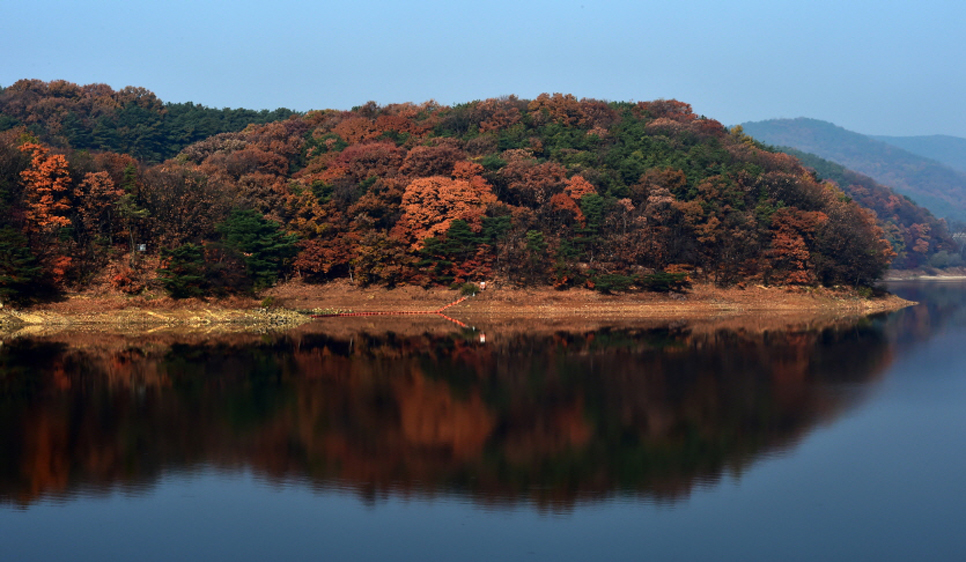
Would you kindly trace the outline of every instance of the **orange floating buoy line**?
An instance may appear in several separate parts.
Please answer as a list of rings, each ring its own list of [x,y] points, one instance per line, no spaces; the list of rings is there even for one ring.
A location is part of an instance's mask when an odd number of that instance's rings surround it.
[[[325,314],[312,315],[312,318],[345,317],[374,316],[405,315],[425,315],[436,314],[455,322],[455,320],[449,318],[442,314],[443,311],[466,300],[470,296],[464,296],[459,299],[436,310],[430,311],[382,311],[360,312],[352,312]]]
[[[468,325],[461,321],[443,314],[443,311],[464,301],[473,295],[467,295],[436,310],[430,311],[381,311],[359,312],[351,312],[311,315],[312,318],[353,317],[378,316],[394,316],[417,315],[435,315],[456,324],[462,328],[468,328],[476,332],[476,328]],[[479,343],[486,343],[486,338],[485,333],[480,332]]]

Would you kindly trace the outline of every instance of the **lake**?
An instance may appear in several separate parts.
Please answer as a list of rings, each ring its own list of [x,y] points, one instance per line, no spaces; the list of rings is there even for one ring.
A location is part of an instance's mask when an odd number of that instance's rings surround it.
[[[332,319],[282,334],[63,334],[4,338],[0,352],[0,555],[3,560],[388,560],[954,560],[966,550],[966,282],[895,282],[890,289],[922,304],[896,313],[829,323],[799,321],[783,328],[737,321],[601,326],[588,330],[496,324],[474,328],[424,318],[407,329],[396,324]]]

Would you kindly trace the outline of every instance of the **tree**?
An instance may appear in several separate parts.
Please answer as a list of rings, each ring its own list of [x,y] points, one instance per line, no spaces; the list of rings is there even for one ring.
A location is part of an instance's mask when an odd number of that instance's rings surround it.
[[[226,221],[217,225],[216,230],[221,234],[224,244],[228,247],[236,250],[243,255],[247,273],[253,281],[256,290],[267,288],[273,285],[298,252],[296,236],[284,234],[279,224],[264,218],[257,211],[234,209]]]
[[[828,219],[818,230],[816,238],[816,247],[818,251],[816,258],[816,272],[822,283],[829,286],[839,284],[858,286],[870,286],[883,275],[895,254],[880,228],[875,225],[875,217],[871,212],[861,208],[853,201],[836,200],[829,206]]]
[[[25,234],[29,245],[55,284],[61,283],[72,268],[73,258],[69,253],[70,238],[60,236],[62,230],[72,224],[67,216],[70,206],[67,196],[71,184],[67,159],[61,154],[50,154],[50,149],[28,141],[19,147],[22,152],[31,154],[31,164],[20,173],[23,185],[22,202]]]
[[[70,220],[65,216],[70,207],[67,197],[70,185],[70,179],[67,159],[61,154],[50,154],[50,149],[36,143],[28,142],[21,145],[20,151],[31,154],[31,162],[29,167],[20,173],[23,183],[24,215],[28,234],[50,233],[60,227],[70,226]]]
[[[120,197],[124,194],[124,190],[116,187],[106,171],[86,173],[83,179],[74,190],[74,194],[78,201],[77,209],[81,224],[89,237],[96,239],[102,237],[109,246],[114,228],[113,221],[114,209]]]
[[[207,288],[205,260],[202,248],[194,244],[185,244],[170,250],[162,250],[161,254],[164,265],[158,270],[159,278],[165,289],[172,297],[178,299],[204,296]]]
[[[211,235],[216,224],[227,216],[229,195],[224,185],[213,180],[208,176],[187,166],[165,164],[150,168],[145,172],[144,183],[135,197],[123,202],[123,211],[130,222],[138,223],[146,217],[156,244],[162,247],[175,247],[187,243],[198,243]],[[139,232],[143,237],[148,232]]]
[[[525,260],[523,266],[523,281],[527,283],[542,282],[547,270],[547,255],[548,245],[542,232],[534,230],[528,230],[525,235],[526,240],[525,245]]]
[[[38,285],[42,285],[42,270],[37,259],[30,250],[23,235],[10,227],[2,227],[0,231],[0,301],[23,301],[37,293]]]
[[[405,244],[389,236],[384,232],[376,231],[364,234],[359,242],[357,256],[351,260],[351,265],[355,282],[362,286],[380,284],[391,287],[410,279],[414,260],[407,253]]]
[[[815,280],[814,265],[811,259],[810,247],[814,242],[816,229],[829,219],[825,214],[817,212],[804,212],[794,208],[784,208],[776,211],[772,216],[772,240],[771,247],[766,253],[768,264],[765,278],[766,282],[774,280],[780,283],[801,284],[812,284]]]
[[[129,164],[124,168],[121,183],[121,193],[116,202],[117,214],[121,219],[128,237],[132,259],[135,254],[137,234],[146,220],[150,216],[149,212],[138,204],[138,194],[137,169],[133,164]]]
[[[402,199],[402,208],[404,213],[397,224],[393,234],[403,240],[411,243],[414,249],[419,249],[426,238],[442,235],[447,231],[454,220],[461,219],[467,222],[473,230],[478,232],[482,226],[482,220],[488,205],[497,201],[488,184],[479,174],[483,167],[476,163],[460,162],[454,167],[453,178],[438,176],[415,179],[407,186]]]
[[[568,180],[566,185],[563,192],[577,202],[586,195],[598,193],[597,192],[596,188],[589,182],[580,175],[575,175]]]

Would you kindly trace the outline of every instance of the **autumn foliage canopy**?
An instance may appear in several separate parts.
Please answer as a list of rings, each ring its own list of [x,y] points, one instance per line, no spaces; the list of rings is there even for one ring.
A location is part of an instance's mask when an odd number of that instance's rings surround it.
[[[629,290],[668,275],[719,283],[869,285],[877,281],[899,251],[929,254],[944,248],[949,234],[933,230],[917,236],[924,248],[900,247],[875,216],[834,184],[820,180],[793,157],[771,151],[741,133],[695,113],[679,101],[606,102],[553,93],[527,101],[512,96],[447,107],[435,103],[378,105],[370,103],[349,111],[323,110],[214,135],[184,147],[175,157],[152,165],[121,150],[77,150],[63,134],[36,134],[39,121],[14,102],[24,103],[29,84],[0,90],[0,109],[6,116],[0,136],[0,225],[25,238],[35,260],[57,287],[80,286],[109,278],[121,289],[137,292],[153,282],[149,273],[174,270],[168,262],[176,255],[194,275],[216,271],[226,279],[247,277],[248,282],[184,287],[193,296],[201,286],[241,287],[254,291],[288,275],[319,283],[344,278],[360,284],[452,284],[496,278],[513,284],[602,287]],[[230,239],[242,213],[272,251],[270,265],[254,271],[252,253]],[[97,87],[64,88],[68,96],[109,95]],[[87,124],[85,105],[76,99],[70,114]],[[131,98],[158,111],[147,92]]]

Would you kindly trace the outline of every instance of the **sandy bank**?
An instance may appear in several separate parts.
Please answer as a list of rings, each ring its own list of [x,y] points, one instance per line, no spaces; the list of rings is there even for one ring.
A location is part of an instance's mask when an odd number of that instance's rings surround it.
[[[608,295],[585,289],[558,290],[491,287],[472,298],[447,310],[447,314],[470,313],[485,315],[554,318],[574,315],[643,318],[703,317],[740,314],[772,314],[810,312],[868,313],[900,309],[912,303],[891,295],[879,298],[863,298],[855,291],[818,288],[771,288],[759,286],[723,289],[707,284],[696,285],[686,294],[647,293]],[[357,312],[376,311],[406,311],[432,310],[458,299],[458,294],[452,290],[405,287],[393,290],[377,289],[361,289],[345,284],[334,283],[320,287],[292,283],[268,293],[277,304],[292,309],[331,309]]]
[[[142,333],[163,329],[200,332],[287,330],[310,322],[334,329],[345,327],[336,323],[360,324],[343,318],[313,319],[312,314],[327,312],[388,312],[433,311],[457,300],[460,295],[454,290],[411,287],[392,289],[355,287],[343,282],[320,286],[289,282],[267,292],[265,300],[244,299],[175,301],[167,298],[126,297],[121,295],[70,295],[64,301],[22,310],[0,309],[0,325],[6,332],[39,333],[67,330]],[[894,296],[868,299],[851,290],[752,287],[723,289],[698,284],[687,295],[646,293],[625,295],[605,295],[588,290],[523,289],[491,286],[480,294],[445,310],[448,316],[473,325],[523,326],[537,324],[565,328],[648,321],[719,321],[732,318],[802,321],[811,318],[832,319],[895,310],[913,304]],[[418,317],[366,317],[365,326],[406,324]]]

